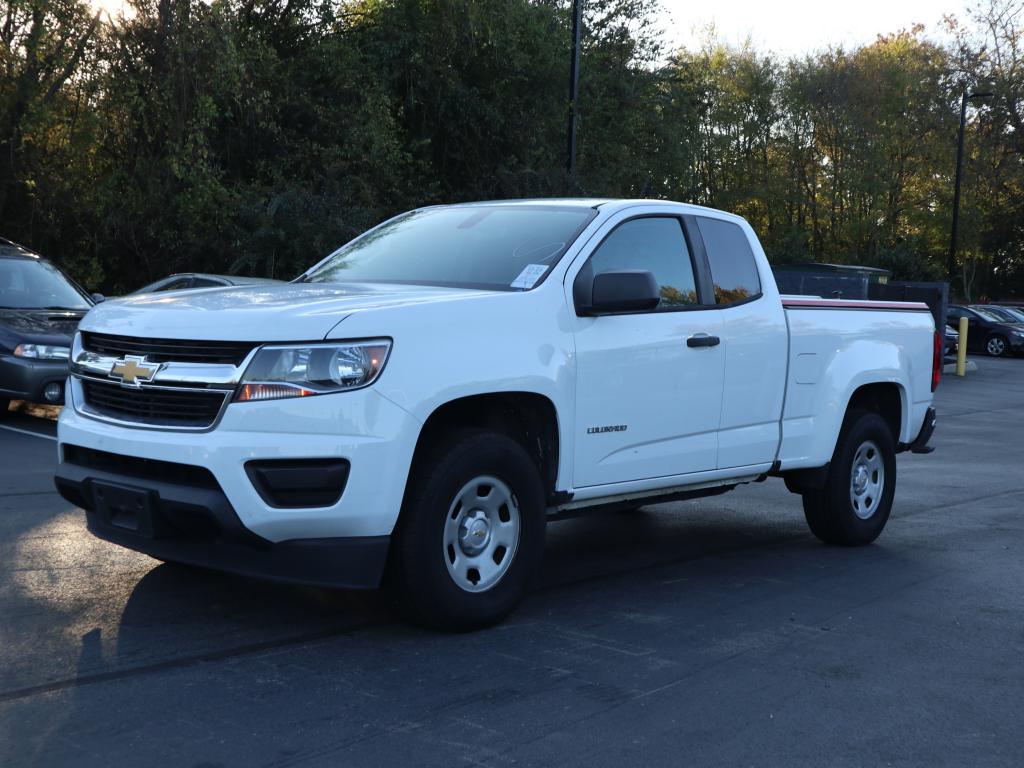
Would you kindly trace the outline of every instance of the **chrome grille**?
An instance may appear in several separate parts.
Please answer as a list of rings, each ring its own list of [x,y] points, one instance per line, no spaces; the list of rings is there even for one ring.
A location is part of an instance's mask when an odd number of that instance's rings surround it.
[[[125,425],[188,431],[203,431],[214,427],[235,391],[245,367],[259,345],[255,342],[197,341],[140,338],[87,332],[77,334],[72,347],[70,393],[76,410],[90,417]]]
[[[82,343],[84,350],[101,355],[120,357],[131,355],[144,357],[150,362],[166,362],[201,363],[240,365],[256,344],[249,342],[204,341],[169,339],[148,339],[87,332],[82,332]]]
[[[109,383],[83,378],[81,383],[85,404],[88,409],[102,416],[130,423],[196,429],[207,428],[215,423],[229,393],[196,389],[128,388],[116,383]]]

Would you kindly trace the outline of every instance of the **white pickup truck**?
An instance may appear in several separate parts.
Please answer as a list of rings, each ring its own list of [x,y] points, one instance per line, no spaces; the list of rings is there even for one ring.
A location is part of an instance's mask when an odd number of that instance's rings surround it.
[[[800,496],[811,532],[829,544],[862,545],[878,537],[891,512],[900,450],[925,451],[934,425],[932,398],[941,367],[941,340],[925,304],[831,300],[780,296],[759,241],[744,219],[718,211],[660,200],[538,200],[428,207],[393,218],[345,245],[290,284],[219,288],[139,296],[101,304],[88,313],[73,344],[67,406],[60,417],[57,488],[84,511],[95,536],[164,560],[313,585],[374,588],[386,579],[411,615],[434,626],[463,629],[494,623],[516,607],[540,565],[548,520],[609,504],[631,506],[715,494],[774,475]]]

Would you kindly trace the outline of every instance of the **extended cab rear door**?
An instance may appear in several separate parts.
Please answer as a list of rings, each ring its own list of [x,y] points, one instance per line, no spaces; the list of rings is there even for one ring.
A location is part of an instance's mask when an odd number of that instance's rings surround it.
[[[594,244],[566,276],[568,293],[598,272],[628,269],[652,271],[661,289],[662,303],[655,310],[625,314],[573,317],[577,365],[573,484],[576,488],[674,476],[716,469],[717,459],[717,433],[722,402],[725,355],[720,343],[721,311],[711,305],[680,215],[642,209],[625,210],[609,220],[593,238]]]
[[[696,252],[703,258],[711,280],[715,306],[720,314],[722,343],[725,358],[724,387],[718,438],[718,469],[766,464],[774,461],[779,446],[789,341],[785,314],[766,259],[754,233],[746,223],[731,217],[720,217],[710,214],[685,217]]]

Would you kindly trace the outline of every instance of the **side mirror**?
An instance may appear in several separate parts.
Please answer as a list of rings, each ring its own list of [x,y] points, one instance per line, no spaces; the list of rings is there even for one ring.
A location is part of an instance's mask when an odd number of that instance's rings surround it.
[[[660,288],[652,272],[641,270],[619,270],[599,273],[593,277],[589,305],[584,301],[578,308],[582,314],[593,315],[646,311],[656,308],[660,302]]]
[[[91,298],[95,305],[96,304],[101,303],[105,301],[105,295],[98,293],[92,293]]]

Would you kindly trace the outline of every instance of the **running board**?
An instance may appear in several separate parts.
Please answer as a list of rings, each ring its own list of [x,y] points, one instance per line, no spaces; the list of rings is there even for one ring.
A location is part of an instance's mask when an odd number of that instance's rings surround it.
[[[549,520],[572,516],[582,511],[599,510],[614,506],[634,506],[638,503],[664,503],[672,501],[692,499],[722,494],[734,488],[738,485],[756,481],[764,475],[760,473],[747,476],[724,479],[702,483],[668,487],[663,489],[616,494],[604,497],[591,498],[580,500],[569,500],[557,506],[548,507],[547,514]]]

